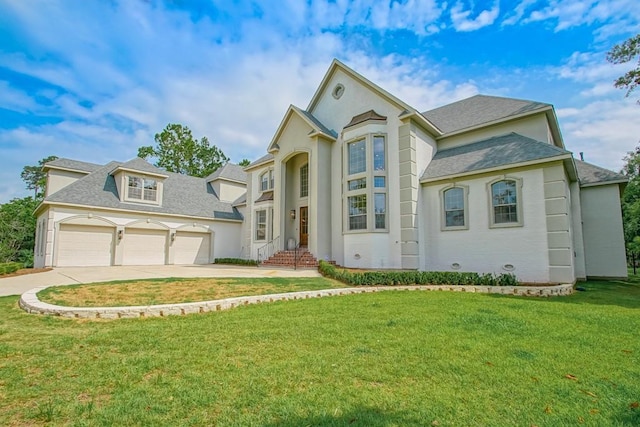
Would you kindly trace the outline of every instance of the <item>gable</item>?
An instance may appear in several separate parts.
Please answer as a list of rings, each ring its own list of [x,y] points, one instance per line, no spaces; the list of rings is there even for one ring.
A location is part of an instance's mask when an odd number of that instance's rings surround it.
[[[392,118],[407,118],[413,115],[418,123],[434,135],[440,135],[440,131],[415,109],[338,61],[334,60],[306,110],[328,127],[339,131],[347,125],[353,117],[364,113],[370,110],[374,110],[379,114]]]

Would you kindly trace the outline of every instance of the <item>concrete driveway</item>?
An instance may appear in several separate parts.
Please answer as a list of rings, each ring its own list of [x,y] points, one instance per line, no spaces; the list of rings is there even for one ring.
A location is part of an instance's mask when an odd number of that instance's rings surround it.
[[[100,267],[65,267],[55,268],[51,271],[4,278],[0,278],[0,296],[19,295],[33,288],[41,286],[77,284],[108,281],[171,277],[245,277],[250,278],[273,277],[321,277],[316,269],[303,269],[299,270],[220,265],[161,265],[159,266],[122,266]]]

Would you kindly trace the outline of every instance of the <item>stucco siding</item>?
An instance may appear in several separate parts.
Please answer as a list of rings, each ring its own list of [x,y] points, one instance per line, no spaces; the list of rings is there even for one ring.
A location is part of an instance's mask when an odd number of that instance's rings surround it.
[[[550,137],[548,122],[544,113],[511,121],[488,127],[484,127],[473,131],[443,138],[438,140],[438,149],[443,150],[487,139],[496,136],[504,135],[512,132],[517,133],[535,140],[554,144]]]
[[[581,192],[581,199],[584,245],[586,265],[586,276],[591,277],[627,277],[626,259],[622,223],[620,212],[620,194],[618,184],[589,187],[582,187]]]
[[[62,189],[76,181],[81,178],[88,174],[83,173],[63,170],[51,169],[47,173],[47,182],[45,196],[48,196]]]
[[[461,271],[468,271],[486,273],[502,273],[512,271],[520,281],[544,283],[549,282],[548,251],[546,233],[540,231],[546,229],[546,223],[543,174],[541,169],[507,171],[505,175],[487,175],[471,179],[456,181],[456,185],[468,186],[468,229],[443,231],[441,227],[442,221],[442,204],[440,191],[452,182],[423,186],[424,208],[425,215],[419,221],[426,230],[426,241],[424,245],[425,269],[436,271],[451,271],[457,268]],[[504,176],[511,178],[521,179],[522,219],[523,225],[504,228],[490,228],[490,198],[487,183]]]

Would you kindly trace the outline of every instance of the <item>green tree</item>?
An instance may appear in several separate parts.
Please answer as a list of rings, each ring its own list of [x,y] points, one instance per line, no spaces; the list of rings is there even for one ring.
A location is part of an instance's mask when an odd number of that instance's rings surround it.
[[[168,124],[162,132],[155,135],[156,146],[144,146],[139,148],[137,156],[144,159],[155,158],[155,165],[168,171],[199,177],[205,177],[212,173],[229,160],[219,148],[214,145],[210,145],[207,138],[203,137],[199,140],[194,138],[189,128],[180,124]]]
[[[622,201],[623,222],[625,242],[627,246],[628,251],[640,254],[640,144],[634,151],[628,152],[624,158],[625,164],[621,172],[629,179],[628,183],[623,194]]]
[[[251,161],[245,158],[246,159],[242,159],[238,164],[239,166],[244,167],[248,166],[251,162]]]
[[[34,190],[34,198],[38,198],[44,195],[46,183],[46,174],[42,170],[45,163],[58,159],[59,158],[53,155],[42,159],[38,162],[38,165],[32,166],[25,166],[21,174],[21,178],[26,184],[26,188],[30,190]]]
[[[36,220],[33,214],[40,200],[30,197],[12,199],[10,202],[0,205],[0,262],[21,262],[27,267],[33,266],[33,255],[35,239]]]
[[[626,89],[626,96],[628,97],[631,93],[640,83],[640,34],[638,34],[621,43],[614,46],[607,54],[606,60],[614,64],[620,64],[630,62],[637,58],[636,66],[623,75],[617,78],[614,83],[616,88]]]

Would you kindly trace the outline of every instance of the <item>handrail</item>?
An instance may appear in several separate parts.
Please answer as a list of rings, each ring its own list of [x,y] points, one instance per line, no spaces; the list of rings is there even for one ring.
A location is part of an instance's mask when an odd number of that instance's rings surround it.
[[[294,250],[294,270],[297,270],[298,254],[298,250],[300,247],[300,242],[299,242],[295,245]]]
[[[269,259],[274,253],[279,244],[279,236],[268,242],[257,250],[257,261],[259,266],[264,260]]]

